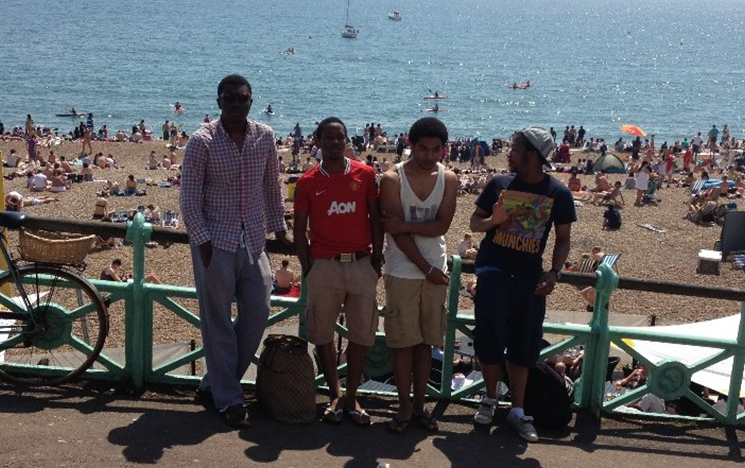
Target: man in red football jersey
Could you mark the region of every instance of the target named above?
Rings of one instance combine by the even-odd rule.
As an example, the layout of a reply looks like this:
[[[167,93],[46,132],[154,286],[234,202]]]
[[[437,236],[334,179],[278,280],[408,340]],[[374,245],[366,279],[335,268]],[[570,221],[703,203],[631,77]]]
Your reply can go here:
[[[306,317],[308,340],[317,346],[322,369],[330,390],[331,400],[323,418],[328,423],[340,423],[345,412],[358,426],[369,426],[370,418],[355,399],[366,359],[367,347],[373,344],[378,326],[376,299],[376,286],[381,270],[383,237],[378,205],[378,196],[374,170],[364,164],[344,157],[347,140],[347,132],[344,123],[336,117],[328,117],[318,125],[315,137],[322,154],[322,161],[299,179],[296,186],[294,210],[295,246],[309,290]],[[342,396],[338,378],[333,341],[335,324],[342,305],[347,320],[348,330],[346,397]]]

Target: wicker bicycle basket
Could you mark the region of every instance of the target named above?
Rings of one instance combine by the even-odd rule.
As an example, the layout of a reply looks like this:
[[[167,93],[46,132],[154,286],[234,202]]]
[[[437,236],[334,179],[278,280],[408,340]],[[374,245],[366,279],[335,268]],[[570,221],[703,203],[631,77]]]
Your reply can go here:
[[[82,264],[91,248],[95,236],[41,231],[30,231],[22,229],[19,235],[19,250],[22,258],[27,261],[42,263],[65,264],[75,265]]]

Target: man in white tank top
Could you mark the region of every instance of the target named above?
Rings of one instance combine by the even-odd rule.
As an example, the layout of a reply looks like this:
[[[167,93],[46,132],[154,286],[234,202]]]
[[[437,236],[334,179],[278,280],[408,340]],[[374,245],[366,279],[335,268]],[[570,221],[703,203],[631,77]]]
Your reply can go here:
[[[446,170],[439,161],[448,139],[447,127],[436,118],[424,118],[414,123],[409,133],[413,157],[387,171],[381,180],[380,199],[386,238],[384,254],[386,260],[385,271],[386,306],[389,314],[385,318],[385,328],[388,346],[393,349],[394,372],[399,398],[399,411],[387,427],[396,434],[405,431],[412,420],[430,431],[437,431],[437,423],[424,407],[424,397],[431,366],[432,346],[442,346],[444,333],[447,325],[445,306],[448,284],[446,246],[444,235],[449,229],[456,207],[458,180],[454,173]],[[413,405],[409,397],[413,382]]]

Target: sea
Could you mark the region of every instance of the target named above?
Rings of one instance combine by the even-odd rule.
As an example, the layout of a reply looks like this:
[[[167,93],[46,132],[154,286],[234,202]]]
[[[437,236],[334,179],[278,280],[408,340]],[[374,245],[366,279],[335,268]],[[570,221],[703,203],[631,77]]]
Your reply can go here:
[[[217,118],[216,88],[220,79],[231,72],[245,75],[252,84],[254,101],[251,117],[270,124],[278,135],[287,135],[298,122],[307,134],[319,120],[329,116],[341,117],[351,133],[360,133],[366,123],[380,123],[389,134],[403,132],[418,118],[435,115],[446,123],[452,137],[502,138],[529,124],[547,127],[584,126],[588,137],[618,139],[621,125],[636,124],[661,142],[678,140],[728,123],[734,137],[745,138],[745,1],[741,0],[508,0],[215,0],[33,0],[1,0],[0,7],[0,120],[8,127],[22,124],[29,113],[36,123],[68,132],[79,120],[54,116],[70,108],[93,113],[96,127],[105,124],[112,130],[129,129],[143,118],[158,134],[164,120],[174,120],[186,130],[195,130],[207,114]],[[435,91],[448,97],[438,103],[445,112],[427,113],[433,102],[422,98]],[[341,31],[346,22],[360,30],[357,39],[342,39]],[[529,80],[534,86],[523,91],[508,87]],[[401,13],[401,22],[387,18],[394,9]],[[173,104],[179,101],[186,111],[175,115]],[[270,103],[276,113],[272,117],[261,112]],[[295,54],[282,53],[292,47]]]

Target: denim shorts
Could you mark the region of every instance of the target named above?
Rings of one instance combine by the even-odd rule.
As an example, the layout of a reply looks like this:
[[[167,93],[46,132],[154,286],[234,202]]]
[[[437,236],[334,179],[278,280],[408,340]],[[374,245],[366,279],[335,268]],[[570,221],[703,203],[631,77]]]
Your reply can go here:
[[[501,365],[505,360],[521,366],[532,367],[538,361],[543,333],[542,329],[546,307],[546,297],[534,294],[538,279],[529,279],[519,278],[501,271],[489,271],[479,274],[475,299],[475,319],[476,323],[474,345],[476,355],[483,364]]]

